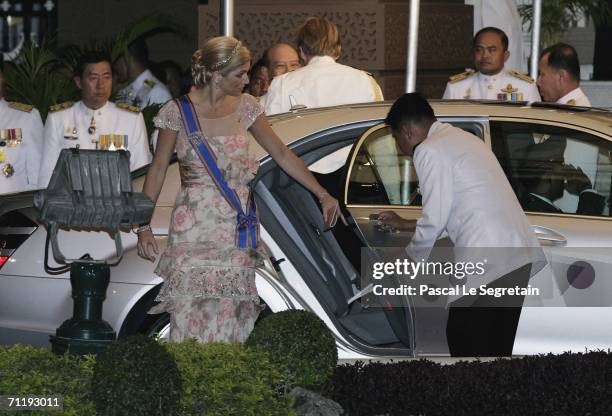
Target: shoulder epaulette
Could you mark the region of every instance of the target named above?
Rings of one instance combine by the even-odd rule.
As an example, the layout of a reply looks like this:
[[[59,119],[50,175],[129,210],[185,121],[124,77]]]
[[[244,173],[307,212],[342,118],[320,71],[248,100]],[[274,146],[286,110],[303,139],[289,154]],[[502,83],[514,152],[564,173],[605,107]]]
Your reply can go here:
[[[156,82],[154,80],[148,79],[144,81],[144,83],[148,88],[153,89],[156,84]]]
[[[535,81],[533,78],[526,74],[513,70],[510,71],[511,76],[512,75],[515,77],[530,83],[534,83]]]
[[[49,110],[51,111],[49,112],[55,112],[72,107],[74,104],[75,103],[71,101],[67,101],[67,102],[56,104],[51,106]]]
[[[469,69],[465,71],[465,72],[450,76],[449,79],[449,83],[455,83],[463,80],[466,79],[475,74],[475,72],[473,69]]]
[[[33,110],[34,106],[29,104],[22,103],[13,101],[9,101],[8,104],[9,107],[15,109],[26,112],[30,112]]]
[[[139,113],[140,112],[140,108],[136,106],[130,105],[126,103],[116,103],[116,106],[121,109],[135,113]]]

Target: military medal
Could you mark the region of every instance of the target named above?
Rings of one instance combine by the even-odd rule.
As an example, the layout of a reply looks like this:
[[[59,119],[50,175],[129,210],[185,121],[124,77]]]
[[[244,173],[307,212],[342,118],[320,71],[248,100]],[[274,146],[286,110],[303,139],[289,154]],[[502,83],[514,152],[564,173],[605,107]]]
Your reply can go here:
[[[0,163],[4,162],[5,158],[5,153],[4,149],[0,149]]]
[[[466,96],[465,94],[464,99],[470,99],[471,97],[471,88],[467,88],[465,92]]]
[[[505,94],[498,94],[498,98],[504,100],[517,101],[518,99],[518,95],[516,94],[518,90],[518,88],[513,88],[512,84],[508,83],[510,84],[507,84],[506,88],[502,88],[501,91]],[[505,96],[502,99],[501,96]]]
[[[88,133],[90,134],[94,134],[96,131],[96,122],[94,116],[92,116],[90,123],[90,125],[88,129]]]
[[[65,133],[63,137],[67,140],[78,140],[77,128],[75,127],[67,127]]]
[[[6,178],[10,178],[14,173],[14,167],[9,163],[5,163],[2,168],[2,172]]]

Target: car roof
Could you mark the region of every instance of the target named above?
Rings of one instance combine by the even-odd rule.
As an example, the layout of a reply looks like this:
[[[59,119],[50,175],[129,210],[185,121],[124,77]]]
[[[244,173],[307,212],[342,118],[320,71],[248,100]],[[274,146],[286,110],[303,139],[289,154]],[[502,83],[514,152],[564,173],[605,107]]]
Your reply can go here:
[[[429,100],[437,117],[473,117],[510,118],[538,120],[546,120],[581,127],[585,127],[608,135],[612,135],[612,111],[582,107],[566,106],[553,104],[537,103],[530,105],[526,102],[516,103],[500,101],[456,100]],[[371,103],[353,104],[331,107],[298,110],[293,112],[279,114],[268,117],[270,124],[284,143],[288,144],[317,132],[344,125],[366,121],[378,122],[385,118],[393,101]],[[255,146],[254,151],[257,157],[261,159],[268,154],[258,146]]]

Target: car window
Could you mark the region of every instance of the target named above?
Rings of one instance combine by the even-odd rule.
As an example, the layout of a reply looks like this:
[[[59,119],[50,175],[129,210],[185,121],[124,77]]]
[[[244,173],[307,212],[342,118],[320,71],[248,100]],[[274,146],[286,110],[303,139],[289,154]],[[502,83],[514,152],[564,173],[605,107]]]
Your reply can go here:
[[[421,206],[421,199],[418,186],[418,178],[413,164],[412,157],[403,153],[396,144],[389,127],[382,125],[377,129],[369,132],[367,137],[360,143],[350,173],[347,203],[352,204],[361,204]],[[466,121],[451,121],[452,124],[478,136],[484,141],[484,129],[480,123]]]
[[[585,215],[610,216],[610,198],[612,178],[612,143],[601,138],[581,131],[542,124],[498,121],[491,123],[492,144],[493,150],[500,161],[521,204],[526,211]]]

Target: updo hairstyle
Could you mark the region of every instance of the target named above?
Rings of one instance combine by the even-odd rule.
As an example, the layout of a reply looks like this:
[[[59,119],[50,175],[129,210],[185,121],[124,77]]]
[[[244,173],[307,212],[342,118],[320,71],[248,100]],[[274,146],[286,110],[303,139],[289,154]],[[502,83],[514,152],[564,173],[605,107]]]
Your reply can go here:
[[[221,36],[212,38],[205,42],[202,48],[196,50],[192,57],[191,70],[194,85],[198,87],[202,87],[209,84],[211,80],[213,72],[218,71],[223,77],[234,69],[242,65],[251,61],[251,52],[239,41],[235,37],[225,36]]]

